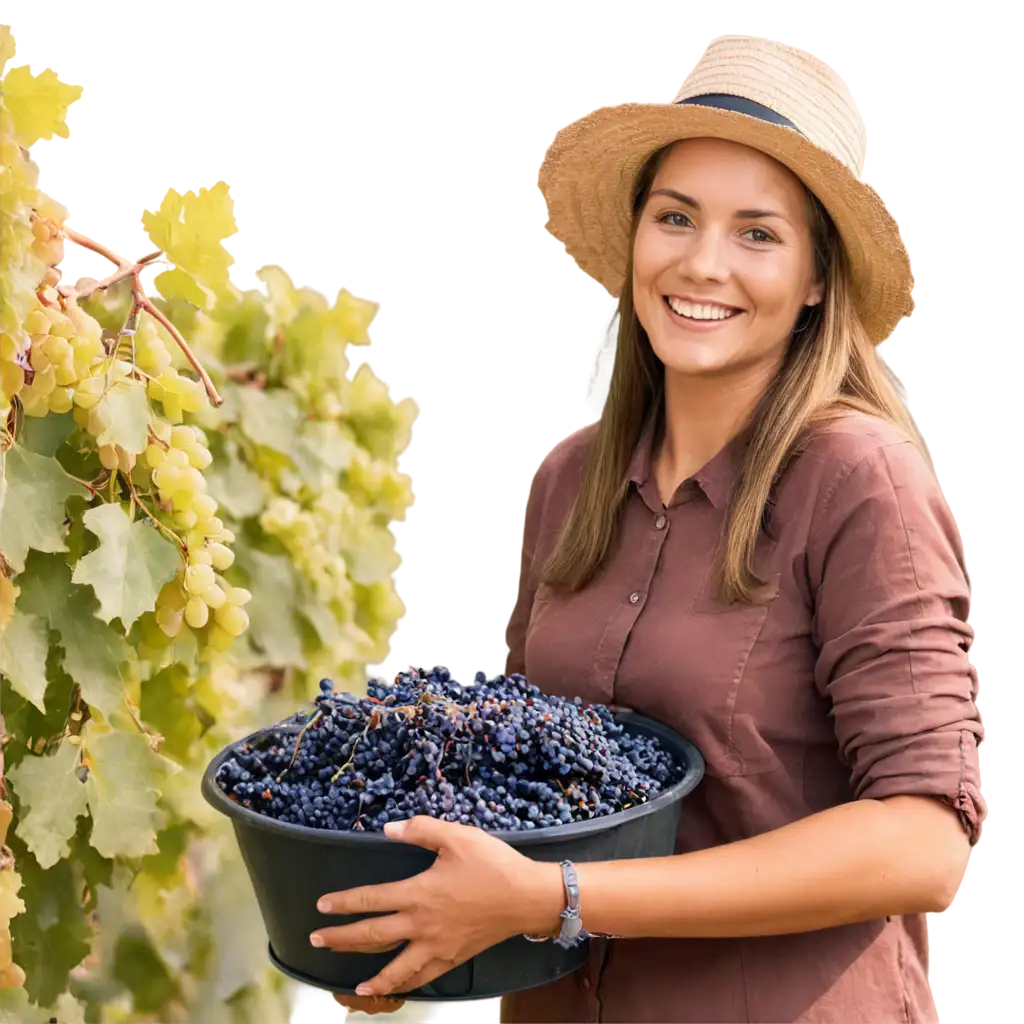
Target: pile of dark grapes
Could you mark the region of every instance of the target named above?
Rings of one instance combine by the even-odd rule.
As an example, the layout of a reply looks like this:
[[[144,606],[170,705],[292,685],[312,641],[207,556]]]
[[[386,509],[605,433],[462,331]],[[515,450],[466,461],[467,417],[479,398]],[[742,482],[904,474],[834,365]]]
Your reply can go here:
[[[331,681],[323,679],[313,712],[302,711],[262,734],[254,745],[242,743],[219,768],[215,779],[226,795],[246,807],[280,821],[333,830],[378,831],[388,822],[421,814],[492,830],[521,831],[552,827],[614,813],[652,799],[681,778],[684,768],[652,738],[626,732],[607,707],[544,694],[521,675],[499,676],[490,681],[479,671],[473,684],[460,686],[442,666],[432,670],[412,669],[397,676],[393,685],[371,679],[366,697],[334,692]]]

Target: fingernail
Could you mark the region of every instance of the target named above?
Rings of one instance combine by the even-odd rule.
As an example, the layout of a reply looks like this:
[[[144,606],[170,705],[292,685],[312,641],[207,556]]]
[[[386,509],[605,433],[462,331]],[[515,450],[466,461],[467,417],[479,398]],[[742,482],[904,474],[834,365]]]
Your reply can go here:
[[[403,819],[402,821],[388,822],[384,827],[385,834],[391,837],[400,837],[404,832],[406,827],[406,823]]]
[[[320,911],[325,913],[331,910],[331,901],[325,898],[321,898],[317,903],[317,909]]]
[[[356,994],[362,996],[368,996],[372,994],[372,987],[368,984],[364,983],[357,986],[355,990]]]
[[[324,939],[320,934],[314,933],[310,937],[310,942],[312,946],[316,947],[320,947],[324,946]]]

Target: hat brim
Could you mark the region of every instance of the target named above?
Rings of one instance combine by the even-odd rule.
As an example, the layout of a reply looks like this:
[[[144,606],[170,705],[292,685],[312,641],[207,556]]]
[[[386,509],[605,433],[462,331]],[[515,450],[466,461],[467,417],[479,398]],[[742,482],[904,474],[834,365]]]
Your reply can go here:
[[[739,143],[761,151],[789,168],[818,198],[835,221],[849,260],[855,305],[867,334],[876,345],[890,335],[901,318],[910,314],[914,308],[910,262],[897,225],[875,190],[857,178],[842,162],[795,131],[745,114],[694,105],[631,103],[597,110],[558,131],[540,169],[538,183],[548,205],[547,230],[561,241],[579,266],[617,298],[625,279],[631,223],[632,190],[639,170],[652,153],[673,141],[709,136]]]

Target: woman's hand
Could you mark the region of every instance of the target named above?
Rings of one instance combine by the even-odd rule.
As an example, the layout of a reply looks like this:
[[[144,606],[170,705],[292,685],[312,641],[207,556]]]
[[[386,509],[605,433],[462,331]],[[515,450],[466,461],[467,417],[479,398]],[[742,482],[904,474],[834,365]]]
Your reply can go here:
[[[342,926],[322,928],[311,935],[312,944],[350,952],[383,952],[405,941],[409,945],[376,976],[356,988],[359,996],[380,996],[413,990],[509,937],[523,933],[557,934],[564,898],[560,867],[556,864],[532,861],[481,829],[443,821],[423,815],[385,826],[386,836],[437,851],[437,860],[428,870],[400,882],[355,888],[327,894],[317,902],[321,912],[338,914],[391,913]]]

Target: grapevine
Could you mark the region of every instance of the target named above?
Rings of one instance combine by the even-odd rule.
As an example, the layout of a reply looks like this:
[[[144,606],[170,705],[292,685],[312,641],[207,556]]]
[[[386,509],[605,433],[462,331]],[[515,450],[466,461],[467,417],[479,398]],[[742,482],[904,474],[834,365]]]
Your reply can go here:
[[[260,272],[264,290],[240,291],[230,280],[231,257],[222,242],[237,231],[228,185],[174,192],[141,217],[148,248],[135,260],[69,225],[70,211],[41,191],[30,151],[38,140],[67,136],[66,114],[83,90],[25,66],[5,69],[16,49],[9,28],[0,25],[0,813],[0,1015],[6,1021],[251,1021],[287,1018],[285,979],[267,966],[265,932],[229,827],[199,797],[199,778],[213,753],[331,675],[362,686],[366,664],[382,660],[403,607],[392,582],[398,560],[389,526],[412,502],[410,480],[396,468],[417,411],[411,400],[395,403],[366,364],[351,374],[345,347],[366,344],[376,305],[342,291],[334,305],[271,266]],[[97,259],[97,277],[65,282],[60,268],[68,246],[83,247]]]

